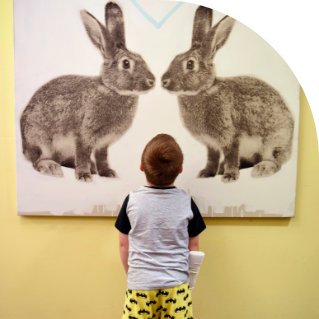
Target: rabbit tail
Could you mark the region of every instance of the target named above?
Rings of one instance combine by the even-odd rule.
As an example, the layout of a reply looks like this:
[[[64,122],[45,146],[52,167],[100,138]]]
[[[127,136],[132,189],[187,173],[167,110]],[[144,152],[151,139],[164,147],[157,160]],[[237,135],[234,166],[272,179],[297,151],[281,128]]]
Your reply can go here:
[[[33,164],[34,169],[45,175],[57,177],[63,177],[63,172],[60,165],[52,158],[53,154],[50,147],[50,140],[46,137],[46,133],[38,129],[33,126],[28,124],[28,117],[27,112],[22,115],[20,123],[21,132],[22,140],[22,147],[23,153],[28,160]]]
[[[287,126],[267,137],[267,141],[263,149],[262,156],[261,155],[262,160],[253,167],[252,173],[252,177],[265,177],[270,176],[274,174],[280,170],[282,165],[286,163],[290,159],[292,152],[292,148],[293,136],[294,124],[292,118]]]

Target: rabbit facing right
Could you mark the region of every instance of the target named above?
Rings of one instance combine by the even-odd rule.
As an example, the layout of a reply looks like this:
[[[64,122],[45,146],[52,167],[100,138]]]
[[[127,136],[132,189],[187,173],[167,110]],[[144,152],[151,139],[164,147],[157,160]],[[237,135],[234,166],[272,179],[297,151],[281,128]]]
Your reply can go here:
[[[53,79],[39,88],[34,94],[23,112],[20,120],[23,152],[26,157],[33,165],[34,169],[45,175],[56,177],[63,177],[61,166],[74,168],[76,179],[83,182],[93,182],[92,174],[98,174],[102,177],[112,178],[117,176],[116,172],[108,166],[108,149],[124,135],[132,125],[137,109],[139,95],[146,93],[155,87],[155,78],[141,55],[128,50],[126,44],[123,12],[119,5],[111,1],[105,5],[105,26],[91,14],[85,10],[80,11],[82,21],[89,38],[93,44],[100,52],[103,58],[103,62],[99,76],[64,75]]]
[[[198,177],[203,178],[212,177],[218,174],[222,175],[222,181],[226,183],[238,180],[240,169],[253,166],[252,177],[268,177],[281,170],[281,166],[291,158],[294,125],[294,119],[283,99],[277,91],[262,80],[253,77],[243,76],[221,78],[216,76],[213,60],[217,52],[226,42],[236,21],[232,17],[226,16],[212,28],[213,13],[212,9],[201,6],[196,10],[193,28],[192,45],[190,50],[175,57],[162,77],[162,87],[169,92],[178,96],[178,100],[181,120],[183,125],[196,140],[207,147],[207,163],[205,168],[200,171]]]

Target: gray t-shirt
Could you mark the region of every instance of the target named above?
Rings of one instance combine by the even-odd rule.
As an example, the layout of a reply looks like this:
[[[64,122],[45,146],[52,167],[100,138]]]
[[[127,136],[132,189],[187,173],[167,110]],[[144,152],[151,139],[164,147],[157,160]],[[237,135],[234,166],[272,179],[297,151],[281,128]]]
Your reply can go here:
[[[129,235],[129,256],[128,289],[137,290],[148,290],[170,288],[189,281],[188,263],[189,253],[188,247],[189,241],[189,237],[194,237],[198,235],[206,228],[205,224],[197,207],[190,195],[175,187],[161,188],[144,186],[132,192],[126,197],[116,222],[115,227],[121,232]]]

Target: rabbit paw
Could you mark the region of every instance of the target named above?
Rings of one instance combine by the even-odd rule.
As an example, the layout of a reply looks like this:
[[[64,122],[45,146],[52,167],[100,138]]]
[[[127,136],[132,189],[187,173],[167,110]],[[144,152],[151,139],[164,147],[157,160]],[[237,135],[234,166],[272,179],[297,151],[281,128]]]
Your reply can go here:
[[[115,171],[109,168],[104,168],[104,169],[99,171],[99,175],[103,177],[116,178],[118,177]]]
[[[216,173],[217,172],[213,172],[213,171],[206,168],[202,169],[199,173],[197,177],[200,178],[202,178],[215,177]]]
[[[46,159],[42,159],[44,160],[40,160],[37,164],[36,169],[42,174],[55,177],[64,177],[63,172],[60,165],[54,161],[52,160]]]
[[[224,175],[224,163],[223,162],[221,163],[220,164],[218,171],[218,175]]]
[[[91,170],[90,168],[91,174],[95,175],[93,174],[97,174],[97,171],[96,166],[94,162],[91,162]]]
[[[270,176],[274,174],[280,169],[276,163],[272,161],[262,161],[254,166],[252,171],[251,176],[255,178],[260,177],[265,177]]]
[[[239,170],[237,171],[229,172],[225,172],[222,177],[221,180],[225,183],[233,182],[238,180],[239,176]]]
[[[79,181],[86,182],[91,182],[93,181],[92,176],[90,173],[84,172],[76,172],[76,177]]]

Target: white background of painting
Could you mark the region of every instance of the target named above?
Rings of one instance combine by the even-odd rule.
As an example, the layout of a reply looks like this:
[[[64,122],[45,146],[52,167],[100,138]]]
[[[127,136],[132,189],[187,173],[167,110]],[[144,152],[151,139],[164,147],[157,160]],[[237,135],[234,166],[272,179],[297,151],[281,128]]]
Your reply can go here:
[[[206,148],[194,140],[181,125],[178,112],[177,98],[161,89],[159,83],[162,75],[175,55],[189,49],[191,38],[193,16],[197,6],[185,3],[159,30],[147,21],[129,0],[118,0],[124,9],[127,43],[128,49],[142,54],[157,79],[156,90],[141,96],[136,117],[131,128],[122,139],[110,148],[109,155],[110,166],[119,174],[119,179],[108,179],[95,176],[93,183],[83,183],[76,180],[72,169],[63,168],[65,177],[61,179],[44,176],[32,169],[32,165],[24,159],[21,150],[21,141],[19,125],[17,125],[17,164],[18,212],[49,212],[58,215],[71,211],[77,214],[91,213],[94,205],[104,205],[107,210],[116,211],[127,194],[144,183],[144,176],[138,169],[141,153],[146,143],[158,133],[167,133],[173,135],[181,146],[185,156],[184,171],[177,180],[176,185],[194,196],[203,214],[207,213],[208,206],[212,206],[216,213],[223,212],[223,206],[237,206],[243,204],[248,206],[246,210],[264,210],[269,213],[289,216],[293,215],[296,181],[297,145],[298,126],[296,127],[292,159],[274,176],[263,179],[254,179],[250,177],[251,169],[241,171],[240,179],[236,183],[223,184],[219,177],[207,179],[195,179],[197,172],[205,166],[206,158]],[[91,43],[87,36],[79,16],[79,9],[85,9],[104,23],[104,1],[86,1],[15,0],[15,63],[16,119],[17,123],[24,108],[35,91],[44,83],[55,77],[66,74],[97,75],[102,61],[100,54]],[[270,46],[254,32],[237,22],[227,43],[217,55],[215,61],[218,76],[252,75],[261,78],[280,91],[297,120],[299,115],[299,84],[288,66]],[[138,1],[158,22],[177,3],[171,2],[158,2],[147,0]],[[215,11],[214,24],[224,15]]]

